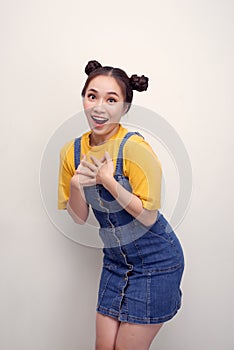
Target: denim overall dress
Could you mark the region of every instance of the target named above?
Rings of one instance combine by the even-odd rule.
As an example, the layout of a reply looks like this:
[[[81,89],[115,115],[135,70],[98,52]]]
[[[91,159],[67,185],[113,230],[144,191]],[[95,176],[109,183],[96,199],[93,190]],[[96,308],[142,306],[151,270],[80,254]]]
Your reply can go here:
[[[166,219],[159,210],[155,223],[151,226],[145,226],[128,213],[102,185],[98,184],[93,186],[83,187],[87,203],[91,206],[95,216],[100,225],[99,234],[104,245],[103,250],[103,264],[100,278],[96,311],[102,314],[107,315],[123,322],[142,324],[162,323],[172,318],[177,312],[181,305],[182,293],[180,287],[181,280],[184,268],[184,259],[182,247],[175,233]],[[132,191],[128,178],[123,175],[123,147],[128,138],[135,134],[143,136],[136,132],[128,132],[122,140],[119,149],[114,177],[126,190]],[[74,140],[74,151],[75,169],[80,164],[80,145],[81,137]]]

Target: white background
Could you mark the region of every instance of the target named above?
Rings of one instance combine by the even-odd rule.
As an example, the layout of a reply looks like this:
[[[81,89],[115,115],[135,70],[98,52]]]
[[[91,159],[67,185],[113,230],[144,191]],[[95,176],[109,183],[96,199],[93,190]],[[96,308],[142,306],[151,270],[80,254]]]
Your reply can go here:
[[[110,65],[122,68],[129,74],[143,74],[151,78],[148,92],[134,95],[134,103],[150,108],[165,118],[179,134],[184,143],[191,160],[193,171],[193,195],[187,214],[177,230],[184,249],[187,264],[182,286],[184,295],[182,309],[174,319],[166,324],[150,348],[163,350],[232,349],[234,344],[233,337],[233,202],[233,97],[233,43],[234,3],[230,1],[193,0],[187,1],[98,1],[89,2],[69,1],[2,0],[0,4],[1,36],[0,74],[1,118],[1,183],[0,302],[0,349],[5,350],[21,349],[28,350],[85,350],[94,349],[95,329],[95,308],[102,257],[102,250],[80,245],[66,237],[56,229],[45,212],[41,198],[39,183],[40,161],[47,143],[53,133],[65,120],[81,110],[82,104],[80,93],[86,78],[84,67],[89,60],[95,59],[104,65]]]

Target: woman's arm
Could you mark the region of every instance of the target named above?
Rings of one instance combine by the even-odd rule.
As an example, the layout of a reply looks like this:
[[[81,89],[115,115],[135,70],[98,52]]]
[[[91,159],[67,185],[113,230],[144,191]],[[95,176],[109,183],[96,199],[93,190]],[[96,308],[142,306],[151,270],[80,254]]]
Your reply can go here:
[[[79,174],[79,170],[83,169],[82,168],[82,167],[81,163],[80,163],[74,175],[71,179],[70,184],[70,194],[69,199],[67,203],[67,210],[68,212],[76,223],[81,224],[81,225],[85,223],[88,217],[89,213],[89,207],[85,199],[84,191],[83,188],[83,184],[85,184],[89,178],[89,177],[85,175]],[[86,159],[85,155],[82,159]]]
[[[143,208],[141,199],[124,188],[116,181],[114,177],[106,177],[103,183],[103,185],[112,195],[120,204],[122,207],[138,220],[145,226],[149,226],[153,225],[156,220],[157,216],[157,210],[148,210],[144,208]]]
[[[77,224],[81,224],[81,225],[85,223],[88,217],[89,213],[89,207],[86,202],[82,186],[78,187],[74,182],[78,182],[77,180],[77,176],[74,176],[74,179],[71,179],[70,188],[70,195],[69,199],[67,203],[67,210],[70,215]]]

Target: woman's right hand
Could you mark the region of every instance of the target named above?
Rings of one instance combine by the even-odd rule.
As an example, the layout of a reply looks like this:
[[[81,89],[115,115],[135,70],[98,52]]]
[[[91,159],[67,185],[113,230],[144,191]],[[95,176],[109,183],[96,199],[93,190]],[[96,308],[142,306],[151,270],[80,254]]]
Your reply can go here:
[[[82,188],[86,186],[91,186],[95,184],[96,183],[94,178],[90,176],[89,176],[82,173],[81,175],[80,171],[84,171],[84,167],[82,164],[82,160],[86,160],[86,156],[84,154],[80,163],[75,172],[75,173],[71,179],[70,184],[73,187],[80,190]]]

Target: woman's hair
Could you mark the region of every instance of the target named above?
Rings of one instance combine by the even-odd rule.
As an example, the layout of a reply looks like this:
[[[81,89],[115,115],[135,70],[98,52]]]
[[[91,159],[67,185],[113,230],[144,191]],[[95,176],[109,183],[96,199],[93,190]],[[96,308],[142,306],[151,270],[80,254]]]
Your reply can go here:
[[[132,100],[133,96],[133,90],[136,90],[140,92],[147,90],[148,86],[148,78],[143,75],[141,76],[134,74],[129,78],[127,74],[122,69],[109,66],[103,66],[95,60],[90,60],[87,64],[85,68],[85,72],[88,76],[84,86],[81,93],[82,97],[84,97],[88,86],[91,80],[100,75],[110,76],[115,78],[120,87],[123,94],[125,103],[128,105],[127,112],[131,105]]]

